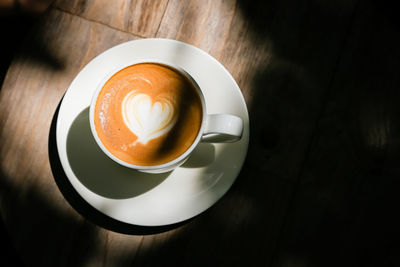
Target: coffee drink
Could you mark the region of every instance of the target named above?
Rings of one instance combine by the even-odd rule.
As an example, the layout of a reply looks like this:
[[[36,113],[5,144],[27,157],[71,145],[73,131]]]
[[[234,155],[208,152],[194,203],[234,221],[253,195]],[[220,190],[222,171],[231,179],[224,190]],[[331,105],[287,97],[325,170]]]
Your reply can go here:
[[[127,163],[139,166],[151,166],[160,165],[172,161],[181,155],[192,145],[199,133],[203,117],[203,112],[201,100],[196,88],[190,80],[180,72],[168,66],[156,63],[139,63],[120,70],[105,82],[97,97],[94,110],[94,125],[98,138],[107,150],[117,158]]]

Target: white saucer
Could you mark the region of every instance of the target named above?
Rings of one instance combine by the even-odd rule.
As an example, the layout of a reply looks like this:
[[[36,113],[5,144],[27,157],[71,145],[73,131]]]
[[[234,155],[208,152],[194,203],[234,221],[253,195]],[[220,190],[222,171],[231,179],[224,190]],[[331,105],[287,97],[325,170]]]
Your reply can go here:
[[[148,226],[159,226],[181,222],[197,215],[209,208],[226,193],[240,172],[247,152],[249,137],[249,122],[248,113],[244,99],[238,86],[228,71],[215,59],[205,52],[193,46],[173,40],[165,39],[143,39],[123,43],[100,54],[84,67],[71,84],[64,97],[58,114],[56,135],[58,152],[64,170],[74,189],[94,208],[116,220],[135,225]],[[117,66],[136,60],[149,58],[162,60],[182,67],[195,79],[204,92],[208,113],[230,113],[241,117],[244,121],[244,133],[240,142],[220,144],[201,144],[184,165],[169,173],[156,175],[141,173],[121,166],[108,159],[98,147],[91,135],[88,116],[88,108],[97,85],[112,70]]]

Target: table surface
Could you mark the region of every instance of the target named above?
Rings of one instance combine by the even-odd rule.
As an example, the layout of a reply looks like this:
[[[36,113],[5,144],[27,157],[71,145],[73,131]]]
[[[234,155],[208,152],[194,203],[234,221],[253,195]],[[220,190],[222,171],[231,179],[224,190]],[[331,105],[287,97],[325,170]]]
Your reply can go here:
[[[400,106],[398,102],[400,95],[400,25],[390,1],[385,4],[370,0],[329,1],[307,0],[302,1],[188,0],[57,0],[44,14],[34,20],[26,32],[15,33],[9,38],[19,37],[14,53],[0,51],[10,62],[4,73],[0,95],[0,208],[10,247],[14,247],[16,257],[28,266],[208,266],[399,266],[400,236],[398,213],[400,178]],[[189,221],[167,227],[140,227],[119,223],[95,211],[74,192],[61,168],[55,145],[55,125],[58,106],[71,81],[90,60],[107,49],[122,42],[151,37],[170,38],[197,46],[219,60],[231,73],[241,88],[249,110],[251,130],[250,144],[247,159],[239,176],[227,194],[208,210]]]

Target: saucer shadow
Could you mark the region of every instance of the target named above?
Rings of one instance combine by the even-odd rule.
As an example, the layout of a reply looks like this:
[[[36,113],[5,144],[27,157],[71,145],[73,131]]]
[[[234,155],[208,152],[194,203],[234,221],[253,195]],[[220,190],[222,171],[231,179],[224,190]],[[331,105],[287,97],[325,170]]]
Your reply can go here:
[[[211,165],[215,160],[215,147],[213,144],[209,143],[199,143],[188,159],[185,163],[180,166],[183,168],[196,168],[205,167]]]
[[[48,150],[51,170],[55,181],[60,191],[69,204],[79,213],[94,224],[109,230],[120,233],[134,235],[147,235],[165,232],[179,227],[186,224],[196,218],[197,216],[187,220],[174,224],[158,226],[142,226],[125,223],[114,219],[102,213],[93,207],[81,197],[73,187],[65,173],[60,160],[57,148],[56,133],[56,126],[61,100],[52,119],[49,135]],[[100,186],[95,184],[93,176],[86,177],[87,172],[81,168],[83,164],[79,163],[74,158],[74,164],[74,170],[85,177],[81,178],[91,189],[100,193],[117,198],[123,198],[130,195],[132,197],[149,190],[164,180],[168,174],[162,176],[156,175],[153,179],[150,174],[134,178],[135,182],[129,181],[127,183],[133,185],[137,184],[137,188],[121,189],[121,192],[116,192],[118,188],[114,185],[111,189],[107,190],[104,187],[111,182],[102,180],[104,175],[97,176],[104,184]],[[70,151],[73,155],[78,154],[78,151],[84,155],[92,157],[90,164],[94,164],[94,158],[99,157],[101,164],[97,163],[95,167],[99,167],[103,163],[114,168],[110,163],[100,157],[96,152],[92,155],[87,152],[91,149],[97,150],[90,145],[86,144],[80,148],[75,147],[77,140],[77,134],[82,134],[81,138],[92,137],[88,124],[84,127],[83,122],[88,119],[88,111],[86,108],[82,113],[78,115],[70,129],[70,135],[66,141],[70,143],[72,151]],[[139,185],[139,181],[143,176],[150,179],[144,185]],[[87,161],[87,159],[83,159],[80,155],[81,160]],[[69,153],[68,157],[73,156]],[[107,157],[107,161],[111,161]]]
[[[67,154],[70,165],[75,175],[83,185],[93,192],[106,198],[119,199],[131,198],[142,194],[150,190],[155,187],[167,178],[170,173],[154,174],[148,174],[136,171],[120,165],[109,158],[98,146],[91,132],[89,121],[89,108],[86,108],[76,117],[70,128],[67,138]]]

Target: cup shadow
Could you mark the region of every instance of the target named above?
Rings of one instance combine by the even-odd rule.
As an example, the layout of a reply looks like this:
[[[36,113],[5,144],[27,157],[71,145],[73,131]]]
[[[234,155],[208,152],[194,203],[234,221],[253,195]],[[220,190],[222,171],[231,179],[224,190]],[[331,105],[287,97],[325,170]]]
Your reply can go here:
[[[143,174],[133,170],[120,166],[107,157],[97,146],[91,134],[90,129],[88,115],[88,109],[84,109],[76,118],[70,128],[67,139],[67,152],[71,167],[78,178],[87,188],[102,196],[116,199],[120,199],[137,196],[153,188],[166,179],[169,173],[157,175],[151,174]],[[65,198],[72,207],[83,216],[95,224],[106,229],[124,234],[139,235],[143,235],[154,234],[168,231],[179,227],[194,219],[195,217],[175,224],[160,226],[142,226],[125,223],[114,219],[102,213],[93,207],[81,197],[73,187],[65,173],[60,160],[57,148],[56,139],[56,126],[59,109],[61,101],[53,117],[50,129],[48,147],[50,166],[55,181],[58,187]],[[98,169],[93,172],[94,166]]]
[[[109,158],[104,153],[98,146],[91,132],[89,121],[89,108],[86,108],[76,117],[70,128],[67,138],[67,154],[70,165],[75,175],[83,185],[93,192],[106,198],[119,199],[131,198],[142,194],[157,186],[169,176],[170,172],[159,174],[146,174],[120,165]]]

